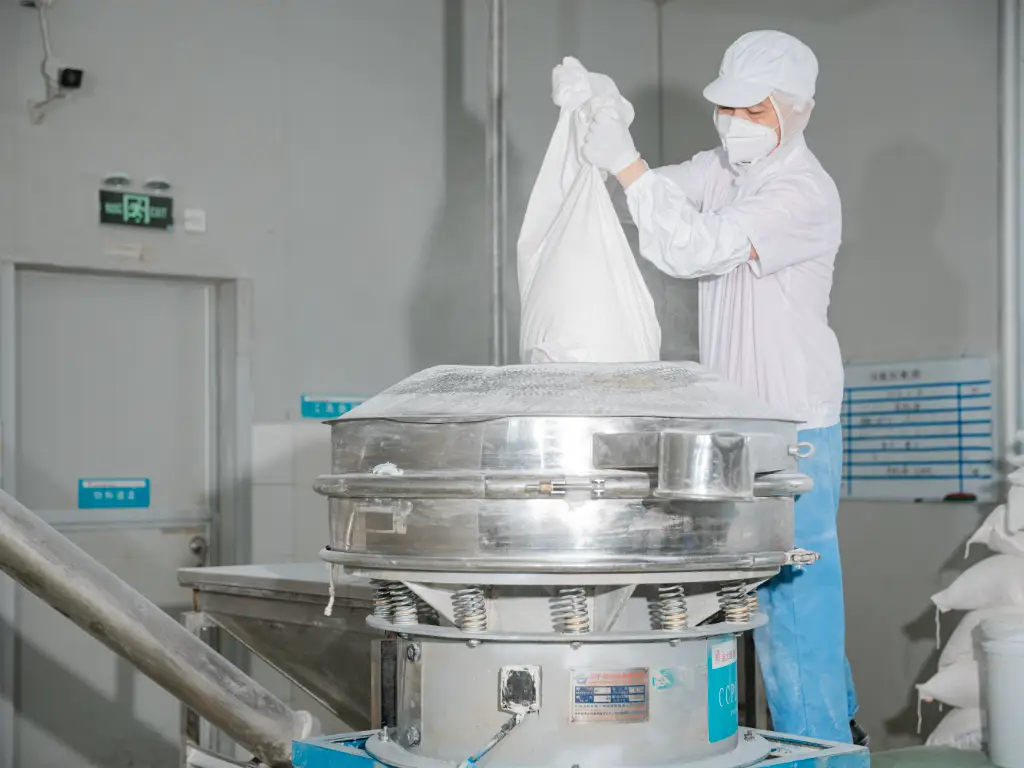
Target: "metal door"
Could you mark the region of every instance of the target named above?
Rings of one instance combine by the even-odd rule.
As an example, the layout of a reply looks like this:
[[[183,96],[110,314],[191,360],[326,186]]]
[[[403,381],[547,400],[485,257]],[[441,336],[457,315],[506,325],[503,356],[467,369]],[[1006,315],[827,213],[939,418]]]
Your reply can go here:
[[[15,375],[14,485],[18,499],[159,605],[176,614],[187,608],[188,593],[176,586],[177,567],[206,563],[217,500],[217,284],[193,280],[19,269],[14,272]],[[179,703],[31,595],[18,588],[16,602],[14,765],[36,768],[176,766],[179,759]]]

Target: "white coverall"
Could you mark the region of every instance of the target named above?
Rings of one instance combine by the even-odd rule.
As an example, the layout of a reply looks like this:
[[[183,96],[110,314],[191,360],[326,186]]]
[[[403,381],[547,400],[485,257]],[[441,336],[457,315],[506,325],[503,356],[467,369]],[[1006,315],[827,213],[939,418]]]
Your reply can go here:
[[[700,153],[684,164],[648,171],[628,187],[625,199],[638,230],[640,253],[668,275],[699,280],[700,362],[800,420],[799,440],[814,444],[816,455],[800,462],[801,470],[812,477],[816,488],[796,500],[794,538],[796,545],[819,553],[822,560],[800,572],[788,567],[758,591],[770,623],[754,632],[774,726],[779,731],[849,743],[857,701],[845,649],[845,630],[841,566],[836,530],[843,448],[839,424],[843,395],[843,367],[838,343],[827,319],[834,264],[841,237],[841,207],[837,188],[799,135],[789,137],[769,156],[750,166],[732,166],[723,148]]]
[[[699,278],[700,362],[793,415],[808,429],[828,427],[839,423],[843,394],[843,365],[837,340],[827,320],[834,261],[841,239],[841,206],[836,186],[806,145],[801,134],[750,168],[730,167],[723,148],[700,153],[690,161],[644,174],[625,191],[628,207],[638,230],[641,255],[667,274],[682,278]],[[751,261],[750,246],[754,246],[759,258]]]

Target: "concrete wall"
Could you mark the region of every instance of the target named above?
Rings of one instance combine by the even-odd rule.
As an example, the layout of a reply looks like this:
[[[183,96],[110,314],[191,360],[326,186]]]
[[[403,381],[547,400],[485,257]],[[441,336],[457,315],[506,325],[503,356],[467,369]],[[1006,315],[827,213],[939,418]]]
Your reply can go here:
[[[844,244],[839,256],[831,316],[847,360],[901,360],[972,353],[995,356],[997,324],[997,3],[992,0],[853,0],[841,3],[815,3],[808,0],[720,0],[714,3],[670,3],[665,7],[666,159],[678,161],[715,142],[709,107],[701,98],[702,87],[716,75],[722,52],[738,35],[755,28],[777,28],[800,36],[817,52],[821,67],[817,106],[808,131],[809,144],[838,183],[844,205]],[[862,703],[861,719],[878,746],[897,746],[914,741],[916,725],[912,685],[925,679],[934,666],[934,630],[928,598],[964,568],[961,545],[980,519],[974,506],[844,503],[840,511],[840,530],[847,585],[848,648]],[[925,734],[937,718],[936,707],[925,705]]]

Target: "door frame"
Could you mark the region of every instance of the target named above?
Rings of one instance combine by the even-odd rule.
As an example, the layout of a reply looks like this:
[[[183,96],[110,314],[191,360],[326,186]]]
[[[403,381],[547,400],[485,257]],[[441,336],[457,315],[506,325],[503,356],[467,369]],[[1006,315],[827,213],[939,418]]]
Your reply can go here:
[[[215,496],[210,523],[210,565],[244,563],[251,559],[251,500],[253,400],[252,377],[253,321],[253,286],[249,279],[235,275],[175,273],[157,271],[148,266],[86,267],[30,259],[0,259],[0,488],[16,497],[17,359],[17,275],[19,270],[43,271],[97,276],[144,278],[200,283],[211,286],[214,294],[211,341],[216,403],[216,421],[212,426],[214,475],[211,486]],[[18,617],[15,581],[0,574],[0,768],[15,768],[17,728],[17,669],[16,636]],[[127,523],[125,515],[110,515],[110,523]]]

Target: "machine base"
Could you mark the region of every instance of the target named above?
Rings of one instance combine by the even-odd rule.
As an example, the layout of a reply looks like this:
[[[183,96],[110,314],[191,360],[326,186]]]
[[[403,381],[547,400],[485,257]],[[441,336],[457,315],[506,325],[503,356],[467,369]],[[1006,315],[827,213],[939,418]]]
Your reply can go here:
[[[772,751],[767,758],[754,764],[728,761],[732,755],[723,756],[719,768],[870,768],[870,756],[866,748],[763,731],[750,730],[755,736],[769,742]],[[377,735],[376,730],[358,733],[345,734],[293,742],[293,754],[292,761],[294,768],[372,768],[384,765],[366,751],[366,742]]]
[[[727,754],[707,757],[681,763],[662,763],[658,765],[682,768],[737,768],[757,765],[771,754],[772,746],[766,739],[752,731],[746,730],[744,736],[733,750]],[[406,750],[393,740],[382,741],[379,735],[374,735],[364,742],[363,750],[375,758],[378,764],[395,768],[454,768],[454,763],[419,756]],[[628,764],[621,764],[615,768],[638,768]],[[476,760],[468,762],[471,768],[476,768]],[[457,767],[463,768],[466,763]],[[509,762],[506,757],[505,764]]]

